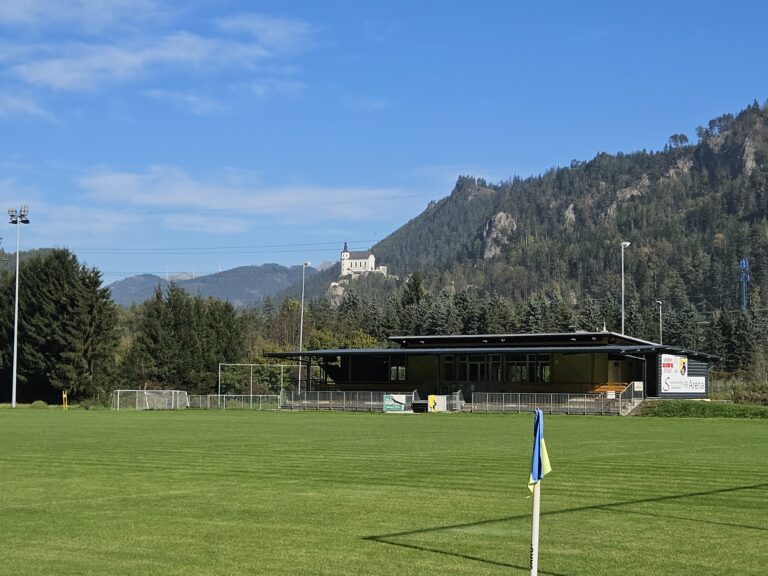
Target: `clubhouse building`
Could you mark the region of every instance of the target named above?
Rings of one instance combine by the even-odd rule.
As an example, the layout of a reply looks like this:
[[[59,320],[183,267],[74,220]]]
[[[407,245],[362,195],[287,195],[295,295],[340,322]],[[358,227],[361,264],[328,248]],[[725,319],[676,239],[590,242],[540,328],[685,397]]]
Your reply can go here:
[[[719,358],[702,352],[663,345],[608,331],[596,332],[577,331],[566,333],[418,336],[394,336],[389,338],[390,347],[374,349],[335,349],[272,353],[272,357],[293,359],[307,365],[306,374],[318,373],[312,367],[319,366],[321,376],[306,383],[309,390],[378,391],[397,393],[418,390],[420,394],[448,394],[461,390],[468,402],[476,392],[517,393],[615,393],[623,391],[630,383],[642,386],[646,396],[672,398],[700,398],[708,396],[708,371]]]

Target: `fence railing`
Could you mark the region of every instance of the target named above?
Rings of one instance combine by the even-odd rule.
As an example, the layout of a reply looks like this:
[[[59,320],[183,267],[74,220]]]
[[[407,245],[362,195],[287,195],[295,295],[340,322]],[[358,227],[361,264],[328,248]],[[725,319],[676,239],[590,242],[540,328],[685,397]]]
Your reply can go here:
[[[625,415],[632,411],[644,398],[642,383],[632,382],[619,394],[520,393],[472,393],[472,412],[528,412],[538,408],[550,413],[597,415],[617,414]],[[380,412],[384,407],[384,396],[390,392],[362,391],[308,391],[283,390],[280,395],[189,395],[189,408],[205,409],[276,410],[282,409],[295,410],[330,410]],[[462,392],[457,392],[447,397],[447,410],[460,411],[464,406]],[[410,402],[407,402],[406,410],[410,409]]]
[[[641,380],[636,382],[630,382],[628,386],[618,395],[619,399],[619,414],[624,415],[629,414],[644,398],[644,384]]]
[[[528,412],[540,407],[544,412],[555,413],[591,415],[623,414],[622,400],[619,396],[609,397],[604,394],[533,393],[472,393],[472,412]]]
[[[211,395],[189,395],[189,408],[203,409],[242,410],[279,410],[279,395],[221,395],[213,394]]]
[[[280,396],[280,409],[303,410],[331,410],[354,411],[383,411],[384,401],[384,396],[388,392],[360,391],[322,391],[300,392],[289,390],[283,390]]]

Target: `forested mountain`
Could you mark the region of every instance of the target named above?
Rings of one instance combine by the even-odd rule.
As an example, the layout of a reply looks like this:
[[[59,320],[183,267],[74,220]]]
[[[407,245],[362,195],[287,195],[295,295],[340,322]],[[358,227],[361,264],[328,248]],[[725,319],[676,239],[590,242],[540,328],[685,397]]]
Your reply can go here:
[[[469,286],[517,300],[527,300],[536,294],[561,296],[577,305],[588,299],[615,301],[620,291],[620,242],[632,242],[625,254],[627,298],[649,307],[658,299],[678,309],[692,302],[700,311],[739,307],[739,260],[750,258],[752,306],[762,306],[768,287],[768,109],[756,103],[736,116],[725,114],[697,130],[698,142],[690,145],[685,135],[675,133],[662,151],[610,155],[603,152],[587,162],[573,161],[568,167],[552,169],[543,175],[493,184],[475,177],[461,176],[451,193],[372,248],[378,260],[400,277],[419,271],[432,291],[451,287],[459,291]]]
[[[259,266],[243,266],[209,275],[174,281],[176,285],[193,295],[215,298],[232,303],[236,308],[244,308],[259,305],[263,299],[301,282],[302,266],[286,267],[272,263]],[[166,289],[170,282],[158,276],[152,275],[141,275],[125,278],[108,286],[113,300],[122,307],[141,303],[153,297],[156,288]],[[317,272],[312,268],[307,268],[305,275],[309,278]]]

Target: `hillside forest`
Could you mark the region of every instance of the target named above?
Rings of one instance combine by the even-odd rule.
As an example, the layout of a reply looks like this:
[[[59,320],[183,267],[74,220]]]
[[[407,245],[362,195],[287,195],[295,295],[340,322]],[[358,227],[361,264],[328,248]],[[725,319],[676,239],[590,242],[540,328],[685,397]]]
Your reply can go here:
[[[319,273],[307,281],[303,333],[305,349],[385,346],[387,336],[402,334],[561,332],[576,330],[620,330],[621,242],[632,242],[625,252],[626,334],[658,342],[661,318],[664,343],[703,351],[723,357],[716,369],[720,382],[728,382],[734,399],[768,402],[768,109],[755,103],[736,115],[727,114],[698,129],[695,144],[682,134],[672,135],[662,151],[604,154],[529,178],[515,178],[495,184],[469,176],[460,177],[451,193],[372,248],[378,260],[397,277],[371,275],[347,282],[342,296],[325,291],[339,268]],[[219,362],[266,363],[268,351],[298,350],[300,306],[295,287],[279,297],[263,299],[257,306],[237,309],[229,302],[191,295],[175,284],[157,290],[149,300],[126,309],[117,306],[102,285],[100,271],[82,265],[70,251],[59,249],[32,254],[22,262],[19,320],[19,401],[57,401],[62,388],[77,398],[104,403],[115,388],[171,388],[206,394],[215,390]],[[0,380],[10,383],[12,367],[14,274],[6,269],[0,276]],[[749,302],[742,302],[740,260],[750,261]],[[9,386],[1,385],[0,402],[9,400]]]

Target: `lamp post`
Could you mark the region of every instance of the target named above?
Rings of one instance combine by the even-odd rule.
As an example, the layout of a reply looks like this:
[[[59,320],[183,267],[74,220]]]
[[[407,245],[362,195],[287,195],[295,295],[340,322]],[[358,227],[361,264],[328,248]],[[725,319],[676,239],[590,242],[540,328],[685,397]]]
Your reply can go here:
[[[28,224],[29,207],[23,204],[20,209],[12,208],[8,210],[9,222],[17,226],[16,233],[16,266],[15,289],[14,337],[13,354],[12,398],[12,407],[16,408],[17,386],[17,366],[18,344],[18,323],[19,291],[19,256],[20,232],[21,224]]]
[[[662,318],[662,307],[663,303],[661,300],[657,300],[656,303],[658,305],[659,309],[659,344],[663,344],[663,340],[662,325],[663,327]]]
[[[621,334],[623,335],[625,332],[625,292],[624,269],[624,249],[630,246],[630,242],[625,241],[621,243]]]
[[[298,389],[299,395],[301,392],[301,380],[303,361],[301,354],[303,350],[303,328],[304,306],[305,282],[305,273],[306,267],[312,264],[308,261],[304,261],[302,265],[302,287],[300,309],[300,323],[299,346],[299,350],[300,354],[299,359]]]

